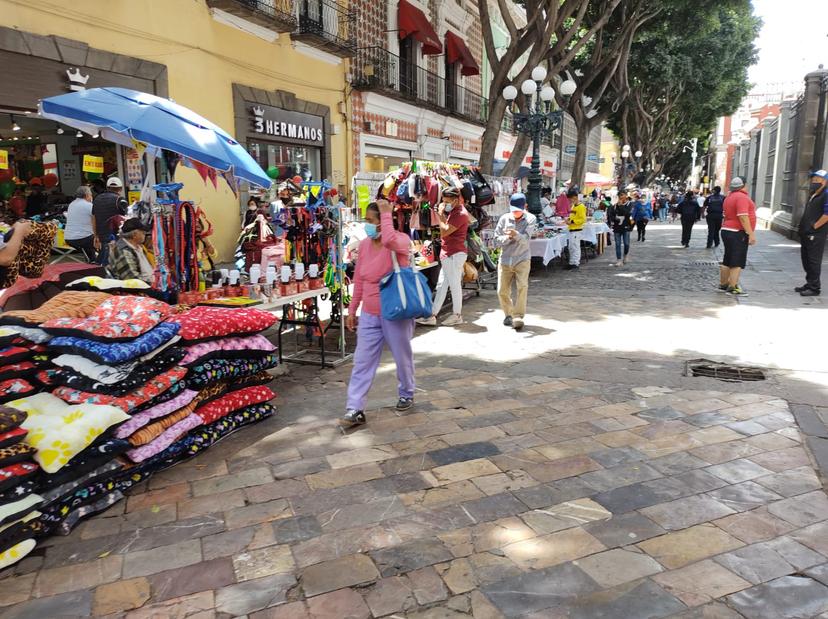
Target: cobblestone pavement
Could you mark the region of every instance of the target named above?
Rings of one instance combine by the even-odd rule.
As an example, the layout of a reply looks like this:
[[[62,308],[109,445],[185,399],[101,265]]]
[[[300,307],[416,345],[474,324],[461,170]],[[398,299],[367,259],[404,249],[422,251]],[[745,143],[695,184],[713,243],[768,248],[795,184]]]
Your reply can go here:
[[[493,291],[467,303],[465,326],[417,331],[418,403],[407,415],[394,412],[394,365],[385,362],[375,384],[368,426],[344,434],[337,426],[349,366],[321,372],[297,367],[276,380],[280,415],[228,439],[198,458],[158,475],[120,504],[79,526],[69,537],[51,539],[17,567],[0,574],[0,617],[109,616],[113,617],[396,618],[654,619],[663,617],[730,619],[828,618],[828,503],[816,466],[825,416],[826,360],[803,352],[824,326],[825,301],[789,295],[799,278],[794,244],[763,232],[744,281],[752,296],[736,300],[711,290],[716,267],[684,267],[687,262],[716,260],[705,249],[675,250],[678,227],[655,225],[627,268],[615,270],[604,255],[574,273],[535,269],[526,330],[520,334],[502,327]],[[700,357],[765,365],[767,381],[735,384],[684,375],[684,362]],[[691,284],[682,288],[674,280],[685,271]]]

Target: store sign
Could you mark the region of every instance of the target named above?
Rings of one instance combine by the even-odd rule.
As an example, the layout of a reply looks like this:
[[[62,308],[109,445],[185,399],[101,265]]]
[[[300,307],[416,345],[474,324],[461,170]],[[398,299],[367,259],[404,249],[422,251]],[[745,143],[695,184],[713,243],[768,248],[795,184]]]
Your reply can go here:
[[[98,157],[90,155],[84,155],[83,159],[82,170],[83,172],[103,174],[104,170],[104,161],[103,157]]]
[[[74,71],[67,69],[66,72],[69,82],[69,90],[72,92],[77,92],[86,90],[86,85],[91,75],[82,75],[79,69],[75,68]]]
[[[0,169],[5,170],[9,168],[8,155],[8,151],[4,150],[0,150]]]
[[[273,137],[279,141],[307,145],[324,146],[324,124],[323,117],[280,109],[275,107],[258,105],[250,108],[253,133]]]

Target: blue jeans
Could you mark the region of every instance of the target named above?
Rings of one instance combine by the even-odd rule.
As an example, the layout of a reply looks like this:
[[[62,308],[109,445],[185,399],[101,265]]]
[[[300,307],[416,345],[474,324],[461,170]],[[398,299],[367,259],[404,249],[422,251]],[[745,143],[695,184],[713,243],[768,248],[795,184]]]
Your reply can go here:
[[[659,209],[659,217],[660,221],[666,221],[667,219],[668,210],[667,207],[665,207]]]
[[[622,260],[622,249],[621,245],[623,240],[624,249],[623,254],[625,256],[629,253],[630,245],[630,230],[626,230],[622,232],[614,232],[614,237],[616,256],[618,260]]]

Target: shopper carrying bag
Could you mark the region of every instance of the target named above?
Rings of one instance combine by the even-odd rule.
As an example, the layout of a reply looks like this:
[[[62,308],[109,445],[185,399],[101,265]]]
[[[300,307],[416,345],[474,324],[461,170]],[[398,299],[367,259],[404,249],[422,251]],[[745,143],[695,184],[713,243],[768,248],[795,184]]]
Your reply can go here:
[[[382,199],[368,205],[365,217],[367,238],[360,243],[358,257],[353,279],[354,288],[346,322],[348,330],[357,332],[357,342],[352,373],[348,388],[346,412],[342,419],[344,425],[352,426],[366,423],[365,404],[385,347],[389,348],[397,365],[398,395],[397,410],[403,411],[412,408],[415,387],[413,354],[411,343],[414,330],[414,316],[430,315],[428,287],[421,274],[410,269],[410,239],[406,234],[396,231],[393,224],[392,204]],[[358,320],[356,314],[361,307],[361,313]]]

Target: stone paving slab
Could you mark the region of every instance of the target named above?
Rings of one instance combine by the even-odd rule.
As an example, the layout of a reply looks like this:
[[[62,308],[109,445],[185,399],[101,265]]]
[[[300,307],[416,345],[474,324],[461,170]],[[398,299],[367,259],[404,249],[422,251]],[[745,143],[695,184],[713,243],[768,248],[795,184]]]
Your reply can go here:
[[[612,269],[607,256],[591,261],[576,274],[535,269],[531,278],[530,314],[522,334],[503,328],[493,295],[486,293],[464,309],[470,325],[418,331],[414,343],[418,363],[416,407],[403,415],[392,409],[396,381],[392,363],[385,358],[375,382],[367,426],[343,433],[336,421],[350,369],[291,368],[277,380],[279,415],[218,445],[197,459],[153,477],[112,509],[82,524],[66,538],[50,538],[28,559],[0,574],[0,617],[104,616],[115,617],[381,618],[408,619],[533,619],[652,618],[711,619],[828,617],[828,502],[817,469],[828,409],[806,401],[823,388],[813,373],[771,374],[765,383],[737,384],[683,376],[684,360],[705,357],[770,365],[776,359],[793,364],[795,356],[773,332],[756,331],[755,320],[781,321],[793,307],[804,330],[824,302],[784,298],[782,277],[762,281],[763,266],[772,261],[794,268],[786,246],[753,253],[744,284],[757,294],[738,300],[711,291],[716,268],[687,265],[710,257],[704,249],[674,249],[676,229],[654,226],[646,244],[636,244],[629,268]],[[735,351],[722,345],[724,336],[751,322],[756,349]],[[770,244],[774,237],[762,232],[759,243]]]

